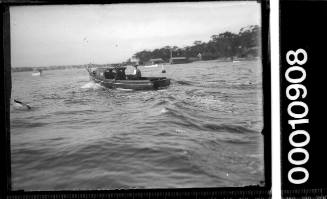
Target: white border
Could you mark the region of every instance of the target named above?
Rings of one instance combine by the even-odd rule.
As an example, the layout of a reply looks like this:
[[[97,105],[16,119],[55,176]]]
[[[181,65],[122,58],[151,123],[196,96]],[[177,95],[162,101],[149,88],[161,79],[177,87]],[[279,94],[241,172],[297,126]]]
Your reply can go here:
[[[280,149],[281,143],[280,114],[280,78],[279,74],[280,58],[279,46],[280,48],[279,33],[279,0],[270,0],[270,35],[271,41],[270,45],[271,55],[271,112],[271,123],[272,127],[271,132],[272,156],[271,162],[272,170],[272,187],[271,191],[273,199],[281,199],[281,153]]]

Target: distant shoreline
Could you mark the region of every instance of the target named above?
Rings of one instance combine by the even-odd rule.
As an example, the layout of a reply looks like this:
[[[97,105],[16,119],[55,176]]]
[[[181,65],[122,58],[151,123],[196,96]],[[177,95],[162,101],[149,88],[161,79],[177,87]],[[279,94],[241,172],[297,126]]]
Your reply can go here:
[[[43,70],[41,71],[50,70],[59,70],[72,69],[76,69],[85,68],[90,64],[84,64],[82,65],[66,65],[54,66],[36,67],[12,67],[11,70],[13,72],[23,72],[32,71]],[[107,64],[100,64],[102,65],[97,64],[93,64],[91,65],[102,66],[109,65]]]
[[[108,66],[113,64],[84,64],[82,65],[66,65],[56,66],[38,67],[12,67],[11,70],[13,72],[24,72],[41,70],[45,71],[46,70],[59,70],[74,69],[78,69],[85,68],[90,65],[100,67]],[[231,61],[230,59],[226,58],[218,58],[220,59],[208,60],[203,60],[195,61],[192,63],[199,62],[227,62]],[[232,61],[245,61],[258,60],[261,58],[259,57],[254,57],[252,58],[236,58]],[[163,63],[166,64],[170,64],[168,63]]]

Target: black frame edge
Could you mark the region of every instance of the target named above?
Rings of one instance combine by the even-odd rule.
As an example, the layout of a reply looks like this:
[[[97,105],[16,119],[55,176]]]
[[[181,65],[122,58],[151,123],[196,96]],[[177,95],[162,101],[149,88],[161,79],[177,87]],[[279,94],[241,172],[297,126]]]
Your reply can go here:
[[[1,193],[0,191],[1,196],[6,196],[11,189],[11,169],[10,164],[11,160],[10,151],[10,107],[11,85],[11,71],[10,48],[10,21],[9,6],[1,3],[1,14],[2,18],[1,22],[3,35],[2,39],[1,58],[2,65],[1,70],[1,87],[3,90],[1,97],[1,120],[4,121],[1,132],[0,137],[0,143],[1,141],[0,148],[0,161],[4,164],[1,164],[1,176],[3,176],[1,179]]]
[[[265,178],[266,188],[270,189],[272,184],[271,165],[271,157],[272,153],[271,148],[271,139],[272,135],[271,130],[271,75],[270,77],[271,72],[270,51],[270,28],[269,19],[270,9],[269,0],[262,0],[261,2],[262,36],[261,34],[262,42],[262,61],[263,73],[262,77],[263,89],[263,97],[264,125],[263,129],[264,143],[264,158],[265,174]]]

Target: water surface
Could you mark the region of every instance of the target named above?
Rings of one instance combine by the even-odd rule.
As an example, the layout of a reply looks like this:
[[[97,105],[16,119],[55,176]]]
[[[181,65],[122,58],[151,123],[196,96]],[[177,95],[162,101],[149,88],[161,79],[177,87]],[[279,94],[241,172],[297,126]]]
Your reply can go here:
[[[156,91],[136,91],[110,90],[90,82],[87,71],[82,69],[44,71],[43,76],[32,76],[31,72],[22,72],[12,73],[13,83],[12,98],[24,101],[31,106],[32,110],[25,110],[11,105],[11,148],[13,189],[38,190],[87,189],[146,188],[222,187],[231,186],[243,186],[257,184],[263,180],[263,139],[260,133],[263,127],[262,104],[262,85],[261,63],[257,61],[227,62],[207,61],[173,65],[167,65],[165,74],[161,74],[161,68],[140,68],[144,76],[166,76],[172,79],[170,87]]]

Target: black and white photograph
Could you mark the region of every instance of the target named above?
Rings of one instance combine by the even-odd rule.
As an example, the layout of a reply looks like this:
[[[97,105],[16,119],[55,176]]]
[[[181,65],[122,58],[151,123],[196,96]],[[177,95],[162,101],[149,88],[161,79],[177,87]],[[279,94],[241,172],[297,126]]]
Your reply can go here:
[[[216,2],[142,3],[130,3],[87,5],[24,5],[10,6],[10,41],[11,67],[10,126],[11,181],[12,190],[39,191],[140,189],[155,189],[265,186],[264,141],[262,134],[264,123],[261,4],[255,1],[224,1]]]

